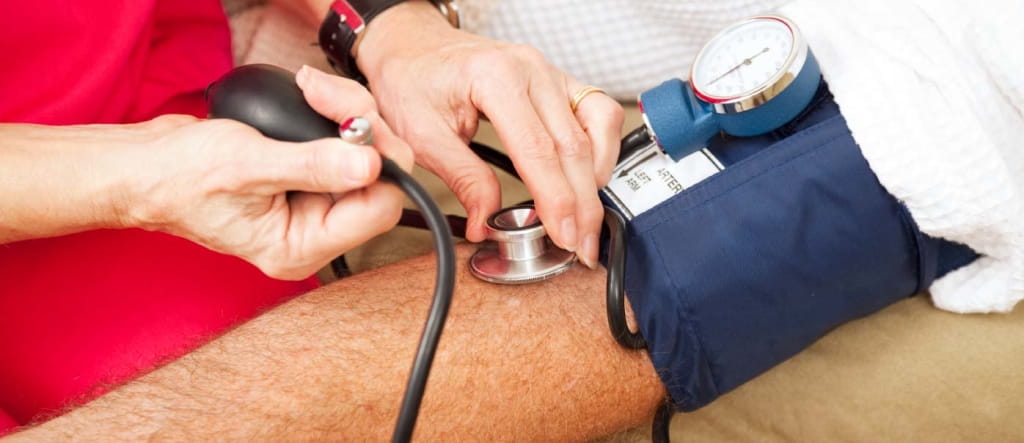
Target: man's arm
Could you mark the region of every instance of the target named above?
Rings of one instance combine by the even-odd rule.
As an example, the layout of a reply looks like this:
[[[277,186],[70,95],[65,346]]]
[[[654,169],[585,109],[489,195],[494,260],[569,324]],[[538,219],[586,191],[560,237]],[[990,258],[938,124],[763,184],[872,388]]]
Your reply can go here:
[[[169,438],[195,440],[218,439],[305,439],[386,437],[391,434],[417,342],[431,301],[435,264],[432,257],[425,256],[351,277],[284,304],[190,354],[65,415],[13,436],[15,440],[51,440],[85,436],[125,439]],[[467,440],[578,440],[612,433],[648,421],[664,391],[645,352],[620,349],[609,333],[604,311],[604,270],[589,271],[580,266],[548,282],[521,286],[498,286],[474,279],[463,266],[458,272],[457,291],[428,384],[415,435],[424,441]],[[458,247],[459,263],[465,263],[473,248]]]

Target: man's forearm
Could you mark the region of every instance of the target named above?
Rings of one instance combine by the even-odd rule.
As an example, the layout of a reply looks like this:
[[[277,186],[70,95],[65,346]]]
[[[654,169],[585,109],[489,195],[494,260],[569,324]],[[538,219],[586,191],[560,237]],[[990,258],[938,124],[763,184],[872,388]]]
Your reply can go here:
[[[352,277],[296,299],[244,325],[192,353],[81,408],[14,436],[28,439],[97,436],[125,439],[172,437],[190,439],[229,438],[290,439],[385,437],[391,433],[419,335],[429,306],[435,266],[432,257],[422,257]],[[522,286],[496,286],[478,281],[461,268],[451,312],[433,367],[415,436],[426,441],[461,439],[575,440],[607,434],[648,421],[664,391],[645,352],[622,350],[609,335],[604,313],[604,272],[579,268],[548,282]],[[470,255],[470,246],[459,247],[460,264]]]

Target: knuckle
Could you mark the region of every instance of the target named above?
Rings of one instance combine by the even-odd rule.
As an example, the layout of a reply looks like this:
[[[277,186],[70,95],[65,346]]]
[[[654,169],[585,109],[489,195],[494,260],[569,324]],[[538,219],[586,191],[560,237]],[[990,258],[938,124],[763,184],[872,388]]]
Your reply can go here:
[[[493,73],[514,70],[514,62],[507,52],[499,49],[489,49],[480,52],[470,60],[470,68],[478,74],[488,75]]]
[[[545,57],[542,51],[532,46],[523,44],[514,45],[513,50],[519,57],[532,63],[546,63]]]
[[[625,118],[625,112],[622,106],[617,102],[610,99],[604,102],[607,103],[606,108],[603,112],[611,121],[616,122],[620,127]]]
[[[545,134],[538,131],[531,131],[518,138],[521,142],[518,151],[523,157],[534,160],[549,162],[558,161],[555,149],[554,142]]]
[[[548,200],[550,207],[554,213],[558,214],[567,215],[575,214],[577,209],[577,201],[574,195],[570,191],[560,192],[552,195]]]
[[[573,160],[590,159],[592,152],[591,142],[583,131],[572,131],[571,133],[561,138],[558,144],[558,149],[561,156],[569,160]]]
[[[523,65],[523,59],[504,50],[494,49],[483,53],[476,59],[471,62],[471,73],[474,80],[479,82],[485,91],[493,95],[495,99],[504,100],[511,94],[519,94],[528,89],[529,77],[528,72]]]
[[[470,168],[461,168],[447,179],[450,188],[454,194],[463,198],[469,198],[481,189],[481,187],[490,187],[491,183],[497,182],[497,177],[492,169],[484,167],[479,168],[474,167]]]

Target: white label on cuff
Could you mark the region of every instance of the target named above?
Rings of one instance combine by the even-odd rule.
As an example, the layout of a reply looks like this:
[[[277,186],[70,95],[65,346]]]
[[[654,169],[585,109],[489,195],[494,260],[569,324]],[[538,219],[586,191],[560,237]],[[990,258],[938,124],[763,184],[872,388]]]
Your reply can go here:
[[[603,191],[620,209],[627,219],[631,219],[667,200],[674,195],[689,188],[710,176],[724,169],[715,156],[705,149],[696,152],[674,163],[658,146],[652,143],[616,166],[611,180]]]

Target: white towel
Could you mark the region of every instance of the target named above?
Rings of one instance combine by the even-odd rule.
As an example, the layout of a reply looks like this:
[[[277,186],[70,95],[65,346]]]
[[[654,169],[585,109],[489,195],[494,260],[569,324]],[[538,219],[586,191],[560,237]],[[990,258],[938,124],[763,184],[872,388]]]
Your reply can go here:
[[[979,1],[804,0],[783,7],[782,12],[796,21],[808,38],[852,132],[874,172],[889,192],[905,203],[923,232],[968,245],[984,257],[936,281],[931,288],[933,300],[938,307],[957,312],[1008,312],[1024,295],[1024,74],[1024,60],[1018,46],[1024,42],[1024,3],[1019,0]]]

